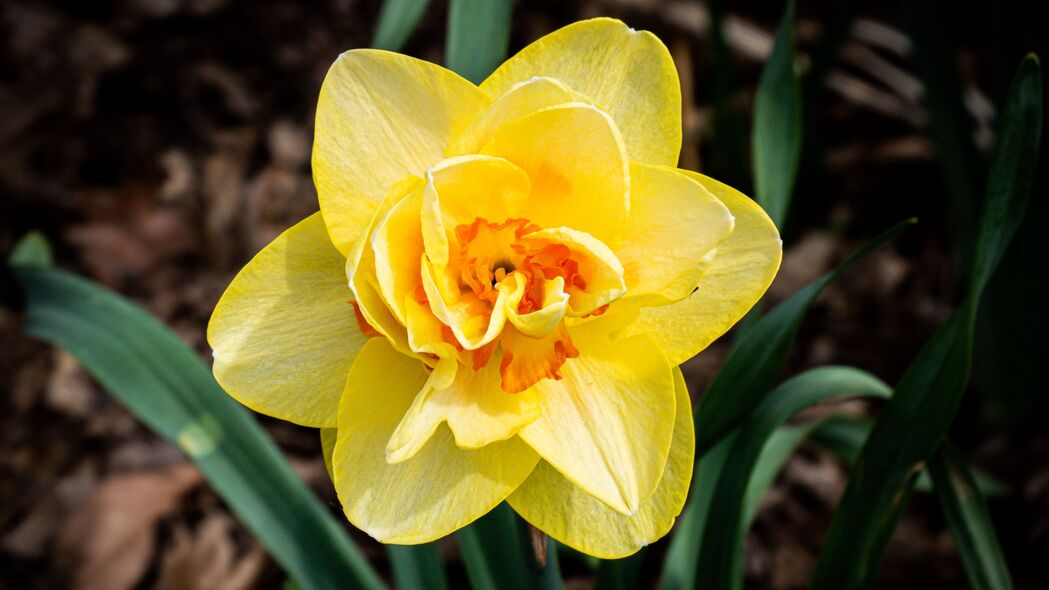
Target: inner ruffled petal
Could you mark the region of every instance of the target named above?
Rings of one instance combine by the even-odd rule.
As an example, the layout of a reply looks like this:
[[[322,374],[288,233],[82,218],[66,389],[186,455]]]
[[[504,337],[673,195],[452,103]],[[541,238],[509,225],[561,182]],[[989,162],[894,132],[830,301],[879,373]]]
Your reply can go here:
[[[589,234],[564,227],[557,227],[531,233],[522,240],[523,248],[531,254],[525,263],[548,279],[559,277],[563,279],[565,292],[569,295],[569,316],[579,317],[596,312],[625,294],[626,290],[623,267],[617,257],[606,245]]]

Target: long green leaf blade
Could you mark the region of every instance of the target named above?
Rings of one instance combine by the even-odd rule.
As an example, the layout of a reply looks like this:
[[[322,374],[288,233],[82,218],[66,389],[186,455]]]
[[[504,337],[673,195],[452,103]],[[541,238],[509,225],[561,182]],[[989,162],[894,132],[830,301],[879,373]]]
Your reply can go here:
[[[13,270],[27,294],[26,332],[68,350],[105,387],[151,429],[179,446],[197,465],[223,499],[273,556],[304,589],[364,588],[377,589],[384,586],[341,527],[291,469],[286,460],[252,417],[220,388],[200,358],[165,327],[137,307],[101,287],[67,273],[42,266],[13,265]]]
[[[802,319],[812,303],[825,286],[854,262],[880,247],[916,221],[911,219],[899,223],[867,243],[836,269],[811,283],[784,301],[745,332],[721,368],[707,392],[702,398],[696,413],[697,455],[701,455],[730,430],[736,426],[761,403],[785,362],[792,342]]]
[[[949,36],[954,28],[948,20],[943,18],[941,7],[931,2],[917,2],[903,1],[900,5],[903,20],[913,41],[913,56],[924,89],[924,99],[929,115],[930,128],[947,193],[947,216],[952,228],[953,237],[964,261],[968,262],[976,228],[979,180],[981,176],[981,162],[973,139],[974,123],[963,102],[964,92],[958,69],[957,50]]]
[[[556,543],[551,539],[547,541],[546,566],[540,567],[534,558],[527,526],[506,503],[502,503],[486,515],[455,533],[473,590],[530,590],[536,588],[559,590],[563,587],[557,558]]]
[[[382,6],[375,34],[372,43],[372,47],[393,51],[400,51],[417,26],[431,0],[385,0]]]
[[[505,59],[509,44],[509,33],[512,9],[512,2],[508,0],[451,0],[448,17],[446,47],[446,66],[472,82],[479,84]]]
[[[835,454],[841,461],[850,466],[855,462],[872,427],[873,421],[867,418],[838,416],[820,422],[809,435],[813,441]],[[1009,486],[983,471],[971,467],[970,471],[980,493],[986,497],[1009,494]],[[933,485],[927,469],[918,476],[915,485],[915,492],[933,492]]]
[[[646,552],[642,550],[630,556],[619,559],[601,560],[594,586],[594,590],[633,590],[639,587],[642,566]]]
[[[1042,75],[1038,58],[1032,54],[1023,61],[1014,81],[1002,113],[986,191],[985,208],[981,217],[971,275],[970,297],[979,297],[999,264],[1022,221],[1038,168],[1043,116]]]
[[[795,68],[794,0],[790,0],[779,28],[771,55],[762,72],[755,100],[752,140],[756,198],[777,226],[781,228],[787,214],[796,178],[801,155],[803,133],[801,87]]]
[[[700,456],[693,473],[693,482],[702,482],[702,485],[693,484],[690,489],[688,502],[682,515],[675,524],[674,531],[664,564],[659,589],[664,590],[691,590],[695,584],[702,532],[706,526],[714,491],[737,432],[734,431],[723,437],[708,451]]]
[[[403,589],[436,590],[447,590],[448,584],[442,566],[441,560],[436,542],[419,545],[406,546],[402,545],[386,545],[387,553],[390,560],[396,587]]]
[[[768,441],[782,424],[799,411],[830,399],[857,396],[889,397],[891,390],[886,384],[866,372],[849,367],[828,366],[810,370],[787,381],[770,394],[754,413],[738,430],[717,483],[702,541],[698,564],[698,587],[717,589],[737,589],[742,587],[742,547],[747,517],[746,501],[748,486]],[[764,480],[772,481],[767,475]]]
[[[812,588],[820,589],[864,588],[870,583],[923,461],[927,461],[936,452],[955,414],[969,376],[973,328],[982,292],[1018,227],[1029,196],[1039,150],[1042,115],[1041,74],[1037,59],[1031,56],[1021,64],[1003,111],[974,257],[969,297],[925,346],[897,384],[893,399],[878,419],[858,459],[829,530],[816,568]]]
[[[976,590],[1010,590],[1013,586],[991,519],[974,475],[956,449],[948,441],[929,463],[928,470],[971,585]]]

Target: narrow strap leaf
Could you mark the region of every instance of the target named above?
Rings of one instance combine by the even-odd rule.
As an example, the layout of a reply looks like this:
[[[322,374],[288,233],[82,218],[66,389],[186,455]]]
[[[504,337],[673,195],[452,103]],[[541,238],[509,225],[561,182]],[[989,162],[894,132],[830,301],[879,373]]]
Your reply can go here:
[[[728,357],[698,406],[695,419],[697,440],[697,457],[701,455],[756,408],[768,393],[774,380],[782,368],[802,318],[823,288],[853,263],[886,243],[916,221],[911,219],[900,222],[867,243],[836,269],[811,283],[781,303],[747,330]]]
[[[742,588],[742,544],[747,522],[748,485],[759,466],[759,461],[767,444],[782,424],[799,411],[830,399],[857,396],[887,398],[892,390],[879,379],[861,370],[849,367],[828,366],[810,370],[787,381],[771,393],[743,425],[738,430],[717,483],[699,553],[697,586],[701,588],[724,589]],[[768,451],[767,457],[773,468],[762,470],[761,481],[770,482],[779,466],[790,455],[781,447],[793,448],[808,430],[781,432],[779,448]]]
[[[447,67],[474,83],[479,84],[505,59],[509,44],[509,32],[513,2],[509,0],[451,0],[448,17],[446,45],[446,63]]]
[[[942,14],[942,7],[932,2],[914,2],[904,1],[899,3],[903,20],[913,44],[913,58],[924,89],[924,99],[929,115],[930,134],[936,146],[937,157],[946,190],[946,215],[951,226],[954,241],[963,261],[969,261],[976,229],[982,164],[973,139],[974,122],[963,101],[965,95],[959,73],[958,52],[949,36],[955,28]]]
[[[703,532],[710,514],[710,508],[719,477],[724,470],[728,455],[738,431],[733,431],[723,437],[711,448],[699,458],[693,473],[693,484],[690,489],[688,502],[682,515],[675,524],[675,530],[667,554],[660,580],[660,590],[690,590],[695,587],[698,559]]]
[[[530,543],[527,526],[506,503],[502,503],[483,517],[455,533],[471,586],[475,590],[530,590],[536,588],[548,590],[559,590],[563,588],[556,550],[557,544],[552,539],[548,540],[545,566],[539,566],[535,561]]]
[[[639,587],[642,563],[647,552],[643,550],[622,559],[602,560],[597,573],[597,578],[594,586],[595,590],[633,590]]]
[[[436,541],[427,544],[409,546],[399,545],[387,545],[386,549],[390,562],[396,587],[406,589],[435,590],[447,590],[448,586]]]
[[[827,535],[811,585],[816,589],[867,588],[878,566],[922,464],[936,453],[956,412],[969,377],[974,326],[981,294],[1020,223],[1028,199],[1038,156],[1042,119],[1041,75],[1037,59],[1029,56],[1020,66],[1003,110],[977,241],[968,298],[920,352],[898,383],[892,400],[876,422],[858,458]]]
[[[789,0],[779,28],[771,55],[763,70],[756,93],[752,142],[756,198],[777,226],[781,228],[787,214],[801,157],[803,127],[802,122],[802,102],[800,82],[795,70],[794,0]]]
[[[872,427],[873,421],[867,417],[837,416],[819,422],[809,435],[812,440],[833,453],[844,463],[849,466],[855,462]],[[986,497],[1006,495],[1009,491],[1009,486],[983,471],[974,468],[970,468],[977,490]],[[927,468],[918,477],[915,483],[915,492],[933,492],[933,483]]]
[[[929,463],[928,471],[932,478],[934,489],[942,506],[963,565],[974,590],[1010,590],[1013,586],[992,522],[979,487],[972,471],[955,448],[947,441]]]
[[[134,305],[111,292],[78,277],[44,266],[24,266],[25,255],[12,267],[27,296],[26,332],[63,348],[147,426],[179,446],[197,466],[237,516],[299,584],[305,589],[383,588],[382,582],[347,536],[343,528],[294,473],[278,449],[252,417],[219,387],[202,361],[168,329]]]
[[[372,47],[393,51],[400,51],[416,28],[431,0],[385,0],[382,6],[376,30],[372,43]]]

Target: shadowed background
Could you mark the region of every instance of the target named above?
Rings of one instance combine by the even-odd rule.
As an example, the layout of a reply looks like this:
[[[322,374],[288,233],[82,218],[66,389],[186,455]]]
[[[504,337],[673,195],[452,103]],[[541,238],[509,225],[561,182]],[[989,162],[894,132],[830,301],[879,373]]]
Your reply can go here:
[[[344,0],[311,4],[222,0],[136,0],[78,4],[11,0],[0,7],[0,249],[5,255],[24,232],[39,228],[53,242],[58,265],[96,280],[144,305],[208,359],[203,332],[212,307],[233,274],[273,237],[318,208],[309,170],[313,113],[321,79],[338,52],[371,43],[380,3]],[[998,109],[1014,70],[1026,51],[1044,51],[1049,9],[1037,2],[931,3],[928,8],[854,0],[798,4],[799,66],[809,74],[805,89],[805,148],[792,207],[784,224],[785,259],[767,302],[771,306],[840,262],[856,246],[899,219],[917,215],[920,224],[831,284],[805,319],[785,375],[822,364],[853,364],[893,384],[958,302]],[[285,577],[174,447],[156,438],[86,376],[72,357],[22,335],[19,292],[4,266],[0,287],[0,588],[169,589],[281,588]],[[987,295],[977,334],[974,378],[950,435],[970,462],[1008,486],[1008,492],[989,501],[1007,559],[1019,588],[1043,587],[1049,553],[1049,438],[1045,395],[1047,246],[1038,226],[1047,219],[1044,165],[1024,225]],[[511,51],[573,20],[606,14],[654,32],[671,48],[683,84],[685,137],[680,166],[709,174],[752,194],[749,142],[754,91],[782,11],[781,3],[668,0],[517,1],[512,22]],[[826,450],[807,443],[791,458],[764,501],[745,545],[747,586],[782,589],[806,587],[848,471]],[[956,588],[967,582],[934,497],[916,494],[883,562],[877,587]],[[263,419],[302,476],[338,511],[314,431]],[[433,1],[403,51],[442,64],[447,3]],[[698,399],[728,352],[728,337],[683,366],[693,396]],[[595,578],[584,560],[567,553],[561,563],[569,588],[589,588]],[[441,544],[454,588],[465,583],[454,542]],[[359,532],[354,537],[383,573],[389,568],[378,545]],[[644,564],[643,580],[656,580],[659,545]],[[711,10],[723,17],[723,37],[710,35]],[[863,401],[833,411],[872,412]],[[826,53],[834,34],[843,38],[838,52]]]

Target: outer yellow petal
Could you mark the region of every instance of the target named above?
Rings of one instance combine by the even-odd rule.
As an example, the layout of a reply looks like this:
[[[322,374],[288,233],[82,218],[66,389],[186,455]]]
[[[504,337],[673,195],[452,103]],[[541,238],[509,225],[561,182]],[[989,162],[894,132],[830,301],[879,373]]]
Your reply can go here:
[[[337,428],[323,428],[319,430],[322,451],[322,455],[326,470],[330,478],[334,483],[334,473],[332,461],[335,443],[337,439]]]
[[[680,513],[687,497],[693,469],[695,444],[690,399],[680,369],[674,368],[677,409],[671,448],[661,479],[655,491],[634,516],[625,516],[613,510],[566,479],[545,461],[541,461],[531,475],[506,501],[525,519],[560,542],[590,555],[605,559],[612,559],[624,557],[657,540],[667,533]]]
[[[433,64],[395,53],[361,48],[343,53],[331,67],[322,86],[317,109],[312,167],[321,209],[333,243],[344,255],[363,234],[373,212],[394,182],[408,175],[422,176],[425,170],[442,159],[451,138],[459,134],[488,105],[489,99],[472,84],[453,73]]]
[[[448,151],[450,155],[469,154],[478,152],[490,139],[494,132],[507,123],[546,108],[575,101],[586,101],[586,97],[574,92],[562,83],[550,78],[537,77],[515,84],[509,91],[494,102],[460,135],[453,139]]]
[[[407,196],[393,207],[377,226],[371,238],[371,243],[375,258],[375,269],[377,281],[384,299],[398,321],[403,325],[407,324],[405,300],[412,296],[419,282],[420,270],[419,262],[423,252],[422,228],[420,218],[422,196],[420,191]]]
[[[540,417],[520,431],[520,436],[570,481],[622,514],[634,514],[651,495],[661,477],[670,447],[676,406],[671,367],[649,338],[637,337],[620,340],[613,344],[602,334],[596,334],[581,326],[570,333],[580,357],[569,360],[562,368],[563,380],[543,380],[535,386],[541,404]]]
[[[702,185],[673,168],[631,164],[631,209],[622,244],[615,253],[624,266],[628,297],[641,301],[662,304],[680,300],[689,295],[699,282],[704,270],[703,257],[731,234],[734,221],[728,209]]]
[[[679,364],[695,355],[728,330],[759,300],[774,278],[782,258],[782,245],[778,231],[765,213],[754,201],[730,187],[703,175],[683,170],[681,172],[698,181],[723,202],[735,218],[735,226],[731,235],[719,245],[716,255],[703,274],[696,291],[682,301],[661,307],[647,307],[641,310],[639,317],[623,334],[646,333],[656,340],[672,364]]]
[[[550,77],[585,95],[614,119],[624,138],[631,161],[672,166],[677,165],[682,136],[680,83],[670,53],[657,37],[646,31],[636,31],[615,19],[600,18],[571,24],[536,41],[503,64],[480,87],[492,97],[502,96],[516,84],[537,76]]]
[[[384,543],[417,544],[440,538],[462,527],[491,510],[525,480],[538,461],[537,455],[516,437],[472,451],[457,448],[449,429],[441,427],[429,441],[411,460],[393,465],[386,463],[385,447],[396,426],[428,378],[420,362],[397,352],[384,339],[374,338],[365,344],[351,370],[339,412],[338,435],[333,455],[335,487],[347,517],[353,524]]]
[[[461,366],[455,374],[455,379],[448,388],[440,389],[432,388],[433,376],[417,396],[391,437],[386,449],[388,463],[398,463],[414,456],[427,442],[441,423],[446,421],[453,434],[457,446],[464,449],[477,449],[492,443],[508,439],[539,415],[539,407],[536,393],[530,390],[515,394],[508,394],[500,388],[501,381],[500,370],[501,353],[497,353],[486,366],[476,371]]]
[[[507,159],[527,172],[532,182],[531,194],[520,215],[543,227],[565,226],[589,233],[609,245],[617,245],[629,208],[629,166],[621,136],[609,116],[595,107],[581,103],[570,103],[542,110],[504,125],[496,131],[482,153]]]
[[[232,397],[256,411],[301,425],[318,427],[335,425],[339,401],[350,366],[366,338],[360,331],[350,302],[352,298],[343,269],[345,260],[330,242],[320,215],[314,214],[286,231],[256,255],[233,280],[217,304],[208,326],[208,341],[214,352],[214,373],[217,380]]]

